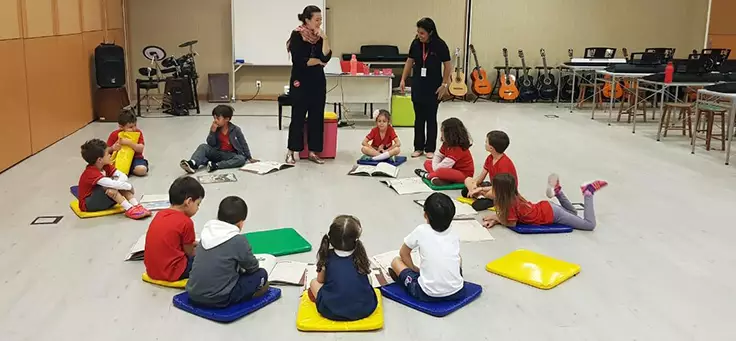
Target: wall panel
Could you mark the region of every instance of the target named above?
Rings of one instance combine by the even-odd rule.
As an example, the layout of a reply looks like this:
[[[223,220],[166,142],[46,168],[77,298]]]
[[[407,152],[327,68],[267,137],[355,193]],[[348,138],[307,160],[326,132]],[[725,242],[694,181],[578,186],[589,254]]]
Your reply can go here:
[[[82,21],[80,9],[80,0],[56,0],[57,11],[56,12],[58,16],[58,34],[62,35],[78,33],[82,31]]]
[[[54,35],[55,20],[53,0],[23,0],[25,13],[25,36],[26,38],[50,36]]]
[[[0,55],[3,61],[0,65],[0,117],[0,134],[6,142],[13,146],[2,150],[0,154],[0,172],[32,154],[31,144],[28,99],[27,95],[24,52],[22,39],[0,41]]]
[[[21,15],[21,0],[0,0],[0,40],[13,39],[19,38],[22,36]]]
[[[81,0],[81,10],[83,31],[97,31],[103,29],[103,0]]]

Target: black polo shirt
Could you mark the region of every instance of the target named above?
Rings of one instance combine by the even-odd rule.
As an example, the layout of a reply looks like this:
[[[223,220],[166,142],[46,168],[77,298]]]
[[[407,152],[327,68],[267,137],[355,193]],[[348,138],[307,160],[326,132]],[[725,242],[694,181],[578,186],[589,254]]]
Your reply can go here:
[[[442,66],[443,62],[451,61],[450,51],[446,43],[440,38],[436,37],[432,37],[428,43],[424,44],[417,37],[413,40],[409,49],[409,57],[414,60],[411,88],[412,99],[425,99],[436,98],[436,91],[438,87],[442,85],[443,79]],[[421,77],[421,69],[426,67],[426,77]],[[426,52],[426,61],[422,56]]]

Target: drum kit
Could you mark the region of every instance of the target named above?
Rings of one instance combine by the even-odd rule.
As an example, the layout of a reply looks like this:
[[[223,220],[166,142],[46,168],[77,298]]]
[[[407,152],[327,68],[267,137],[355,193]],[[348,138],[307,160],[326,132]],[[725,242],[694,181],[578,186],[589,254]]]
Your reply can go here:
[[[164,49],[158,46],[148,46],[141,50],[146,59],[150,60],[150,66],[138,70],[140,75],[148,78],[147,83],[155,83],[155,88],[158,88],[158,83],[165,82],[163,99],[161,103],[164,113],[179,116],[188,115],[189,110],[195,109],[200,114],[198,99],[197,86],[199,77],[197,72],[195,60],[197,54],[193,47],[199,41],[193,40],[178,45],[179,48],[188,48],[188,52],[178,57],[167,55]],[[146,92],[146,98],[151,99]]]

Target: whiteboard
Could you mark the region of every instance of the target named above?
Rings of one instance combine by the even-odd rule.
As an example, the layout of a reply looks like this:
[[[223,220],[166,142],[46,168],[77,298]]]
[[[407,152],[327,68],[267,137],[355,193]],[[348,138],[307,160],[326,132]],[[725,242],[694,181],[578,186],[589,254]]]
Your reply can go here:
[[[290,66],[291,62],[286,49],[286,43],[291,33],[300,23],[296,16],[308,5],[316,5],[322,10],[323,22],[323,28],[326,27],[326,15],[325,0],[231,0],[233,61],[237,59],[243,59],[246,64],[266,66]]]

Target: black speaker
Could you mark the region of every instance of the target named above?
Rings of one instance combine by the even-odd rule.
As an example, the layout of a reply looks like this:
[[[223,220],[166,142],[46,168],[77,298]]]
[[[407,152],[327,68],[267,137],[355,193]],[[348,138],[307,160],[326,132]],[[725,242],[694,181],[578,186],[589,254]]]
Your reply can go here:
[[[114,44],[102,43],[95,48],[95,72],[97,85],[102,88],[119,88],[125,86],[126,80],[124,49],[120,46]]]

